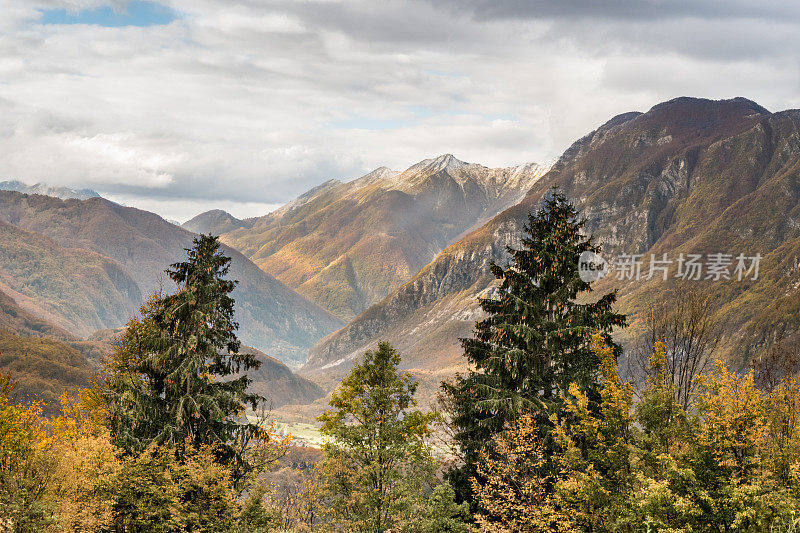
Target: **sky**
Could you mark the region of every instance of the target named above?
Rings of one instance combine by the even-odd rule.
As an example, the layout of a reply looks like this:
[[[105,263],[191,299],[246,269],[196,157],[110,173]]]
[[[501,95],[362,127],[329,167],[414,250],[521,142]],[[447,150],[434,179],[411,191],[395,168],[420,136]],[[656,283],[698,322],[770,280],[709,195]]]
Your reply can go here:
[[[681,96],[753,99],[771,111],[800,107],[800,2],[725,0],[404,0],[167,0],[126,2],[119,0],[0,0],[0,179],[94,189],[110,199],[183,221],[207,209],[222,208],[239,217],[262,215],[327,179],[353,179],[381,165],[401,170],[423,159],[451,152],[459,159],[493,167],[554,160],[573,142],[618,113],[646,110],[662,101]]]

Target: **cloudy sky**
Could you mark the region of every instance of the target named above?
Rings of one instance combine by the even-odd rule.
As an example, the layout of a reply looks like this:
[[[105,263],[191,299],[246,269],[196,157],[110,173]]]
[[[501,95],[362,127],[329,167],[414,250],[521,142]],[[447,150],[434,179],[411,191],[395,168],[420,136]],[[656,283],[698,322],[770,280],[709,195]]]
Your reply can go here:
[[[182,221],[208,208],[221,207],[240,217],[261,214],[328,178],[350,179],[382,165],[401,170],[421,159],[447,153],[492,167],[556,158],[570,143],[614,115],[631,110],[644,111],[660,101],[683,95],[717,98],[745,96],[774,111],[800,106],[800,2],[789,1],[559,0],[363,0],[160,0],[151,2],[111,0],[0,0],[0,178],[95,189],[110,198]]]

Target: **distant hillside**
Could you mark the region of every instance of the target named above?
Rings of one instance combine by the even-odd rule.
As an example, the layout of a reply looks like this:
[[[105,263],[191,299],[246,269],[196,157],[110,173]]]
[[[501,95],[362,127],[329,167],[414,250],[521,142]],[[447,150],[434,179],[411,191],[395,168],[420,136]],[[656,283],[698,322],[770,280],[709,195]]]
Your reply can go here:
[[[79,199],[83,200],[94,197],[100,196],[97,192],[90,189],[80,189],[76,190],[71,188],[50,186],[44,183],[37,183],[33,185],[29,185],[19,181],[4,181],[0,183],[0,190],[21,192],[27,194],[33,194],[44,195],[64,199]]]
[[[294,373],[285,365],[276,359],[269,356],[260,351],[243,345],[240,351],[244,353],[253,353],[261,363],[259,370],[251,370],[247,372],[248,376],[252,381],[249,390],[264,397],[269,407],[277,408],[287,404],[308,404],[324,396],[324,391],[316,384]]]
[[[37,400],[42,402],[46,412],[53,413],[58,409],[60,396],[63,392],[72,393],[89,386],[94,372],[81,352],[56,339],[37,337],[27,337],[15,335],[6,331],[0,330],[0,369],[10,371],[17,386],[16,391],[18,401],[26,401]]]
[[[405,282],[448,245],[504,209],[519,201],[547,168],[533,164],[501,169],[493,169],[460,161],[448,154],[434,159],[427,159],[400,173],[382,167],[352,182],[329,181],[308,192],[289,204],[263,217],[238,222],[241,227],[223,235],[222,240],[247,255],[261,268],[341,318],[349,320]],[[207,216],[215,220],[221,215]]]
[[[800,328],[800,180],[800,110],[772,113],[744,98],[720,101],[681,98],[655,106],[646,113],[629,113],[615,118],[572,145],[553,168],[533,186],[526,198],[443,252],[409,281],[342,329],[313,347],[303,373],[329,385],[345,372],[354,358],[381,339],[392,341],[407,356],[403,364],[429,379],[447,377],[465,365],[457,338],[470,335],[472,325],[480,315],[476,300],[479,295],[490,295],[494,285],[487,269],[491,261],[507,262],[506,244],[516,245],[527,213],[536,209],[547,190],[555,184],[567,193],[588,218],[588,227],[612,258],[619,253],[643,253],[645,273],[651,254],[667,253],[676,260],[678,253],[762,253],[761,276],[757,281],[696,282],[695,288],[712,297],[716,320],[726,328],[720,353],[740,366],[781,331]],[[611,275],[596,285],[597,293],[620,289],[619,310],[631,314],[632,327],[622,338],[632,339],[641,323],[638,319],[654,299],[671,294],[676,280],[622,281]]]
[[[183,224],[182,227],[195,233],[202,234],[220,235],[245,226],[245,223],[222,210],[215,209],[200,214],[191,219]]]
[[[85,336],[97,329],[124,322],[136,309],[142,297],[137,285],[119,264],[109,258],[92,251],[64,247],[44,235],[24,230],[0,220],[0,289],[15,300],[18,305],[34,315],[42,318],[76,335]]]
[[[76,340],[78,339],[65,330],[35,315],[21,307],[17,303],[13,298],[0,291],[0,330],[4,330],[18,335],[27,336],[47,336],[59,339],[65,339]]]
[[[100,366],[103,357],[113,352],[113,342],[123,333],[123,329],[101,331],[85,341],[65,340],[44,336],[33,337],[15,334],[0,327],[0,369],[11,373],[17,385],[17,400],[22,401],[37,400],[42,401],[48,413],[57,412],[61,393],[76,393],[79,389],[89,387]],[[257,370],[247,372],[251,382],[250,390],[265,397],[269,408],[278,408],[287,404],[301,405],[311,403],[324,395],[322,389],[312,382],[295,374],[283,363],[253,348],[242,346],[242,352],[256,354],[262,366]]]
[[[190,247],[194,234],[170,223],[155,214],[118,205],[101,198],[60,200],[50,197],[1,191],[0,196],[0,221],[6,222],[0,230],[19,236],[10,241],[0,240],[0,280],[9,276],[15,294],[9,293],[21,306],[77,335],[83,336],[97,329],[122,326],[145,296],[162,287],[172,290],[164,271],[169,265],[186,257],[184,249]],[[230,277],[241,281],[234,293],[241,340],[293,365],[303,363],[307,349],[320,338],[341,326],[342,322],[262,271],[244,256],[229,247],[223,251],[233,259]],[[23,249],[30,259],[21,263],[16,257]],[[43,282],[25,283],[26,278],[37,279],[41,275]],[[104,275],[82,275],[102,269]],[[103,285],[106,277],[115,289]],[[46,250],[50,255],[40,256],[39,249]],[[28,250],[36,242],[37,251]],[[19,294],[30,300],[20,301]],[[8,243],[17,242],[14,249]]]

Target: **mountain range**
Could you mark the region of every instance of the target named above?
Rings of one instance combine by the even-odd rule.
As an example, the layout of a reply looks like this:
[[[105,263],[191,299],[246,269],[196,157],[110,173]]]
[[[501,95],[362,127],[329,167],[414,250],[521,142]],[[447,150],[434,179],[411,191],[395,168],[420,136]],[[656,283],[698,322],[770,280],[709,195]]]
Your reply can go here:
[[[771,113],[754,102],[741,98],[720,101],[680,98],[655,106],[646,113],[633,112],[619,115],[576,142],[564,153],[551,170],[533,185],[523,200],[448,248],[403,285],[340,330],[319,342],[311,351],[302,373],[331,388],[357,357],[380,339],[392,342],[404,355],[404,366],[431,383],[465,368],[458,338],[470,336],[473,323],[480,315],[476,298],[490,295],[495,287],[488,265],[508,262],[506,245],[518,246],[523,223],[551,188],[558,185],[575,203],[587,220],[587,227],[611,259],[618,254],[642,254],[645,273],[651,253],[660,258],[666,253],[676,260],[680,253],[708,255],[713,253],[762,255],[759,279],[685,282],[695,284],[695,290],[711,298],[713,319],[724,328],[718,355],[742,366],[778,335],[798,329],[800,316],[800,110]],[[619,336],[624,341],[635,337],[650,304],[674,294],[678,282],[672,274],[666,283],[659,275],[650,280],[619,280],[615,274],[596,283],[596,293],[619,290],[618,310],[629,314],[630,328]]]
[[[201,232],[222,233],[222,241],[245,254],[263,270],[344,320],[350,320],[409,279],[447,246],[520,200],[547,168],[536,164],[497,169],[466,163],[448,154],[424,160],[401,172],[382,167],[350,182],[331,180],[309,191],[283,207],[265,216],[241,221],[222,211],[207,212],[185,223],[183,227]]]
[[[123,326],[146,297],[158,290],[171,290],[171,283],[163,271],[171,264],[183,258],[195,235],[151,213],[119,205],[99,197],[83,200],[67,199],[2,191],[0,195],[0,230],[7,236],[0,247],[0,287],[22,307],[77,336],[84,337],[95,330]],[[235,250],[225,247],[224,252],[232,258],[230,276],[240,282],[234,293],[237,303],[236,318],[241,327],[241,337],[244,342],[293,365],[302,363],[307,349],[317,340],[341,326],[342,322],[264,272]]]
[[[0,182],[0,191],[14,191],[29,194],[45,195],[62,199],[78,199],[83,200],[101,196],[97,192],[91,189],[73,189],[66,187],[51,186],[42,182],[31,185],[15,180]]]
[[[233,263],[231,277],[241,280],[235,296],[241,337],[266,362],[254,385],[277,405],[316,401],[333,388],[358,356],[381,340],[391,341],[404,356],[402,365],[420,379],[423,396],[431,396],[441,381],[466,368],[458,339],[470,335],[474,322],[482,316],[477,301],[497,290],[488,266],[508,262],[507,246],[518,246],[524,222],[553,187],[558,187],[574,201],[607,259],[640,255],[645,275],[652,257],[722,254],[760,256],[759,279],[704,279],[683,282],[672,274],[631,280],[615,272],[595,284],[595,295],[618,290],[618,310],[629,315],[630,327],[616,335],[627,346],[642,332],[643,318],[654,302],[674,298],[681,284],[691,283],[694,290],[711,300],[713,317],[722,332],[718,355],[741,367],[777,337],[800,328],[800,111],[771,112],[744,97],[717,101],[680,97],[642,112],[620,114],[572,144],[552,166],[532,164],[496,169],[463,162],[449,154],[424,160],[401,172],[382,167],[353,181],[328,180],[272,213],[243,220],[221,210],[208,211],[178,227],[153,214],[109,202],[103,198],[67,199],[9,191],[0,192],[0,328],[9,331],[5,346],[21,346],[19,339],[42,337],[76,350],[58,359],[50,348],[36,348],[57,365],[68,365],[75,385],[98,361],[108,336],[86,337],[95,330],[121,327],[147,295],[158,289],[171,290],[162,270],[182,257],[196,232],[219,234]],[[17,366],[25,351],[14,347]],[[301,368],[302,379],[283,364]],[[42,377],[44,362],[30,375]],[[86,366],[75,359],[75,352],[83,355]]]

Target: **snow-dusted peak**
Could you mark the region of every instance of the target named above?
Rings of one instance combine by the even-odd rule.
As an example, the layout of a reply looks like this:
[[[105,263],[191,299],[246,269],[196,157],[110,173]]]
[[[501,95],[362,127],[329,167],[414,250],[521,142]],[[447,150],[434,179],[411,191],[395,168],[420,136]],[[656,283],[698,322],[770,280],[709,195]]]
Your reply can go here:
[[[26,194],[35,194],[49,196],[64,199],[76,199],[85,200],[91,198],[100,196],[97,192],[90,189],[80,189],[76,190],[65,187],[51,186],[42,182],[31,185],[18,181],[17,180],[0,182],[0,190],[13,191],[20,192]]]
[[[543,163],[527,163],[508,168],[507,170],[510,176],[515,177],[523,175],[531,175],[537,177],[541,177],[551,169],[555,162],[554,160]]]
[[[335,179],[331,179],[307,191],[288,203],[271,212],[268,216],[275,219],[281,218],[289,212],[306,204],[320,194],[336,187],[342,184],[342,182]]]
[[[363,176],[356,179],[351,182],[352,185],[358,187],[362,187],[381,180],[388,180],[393,178],[400,173],[385,166],[381,166]]]
[[[365,177],[376,178],[385,178],[392,177],[398,174],[399,172],[384,166],[381,166],[367,174]]]
[[[445,154],[432,159],[426,159],[410,167],[406,172],[416,172],[421,171],[432,172],[436,172],[444,170],[454,170],[468,165],[469,164],[459,160],[451,154]]]

